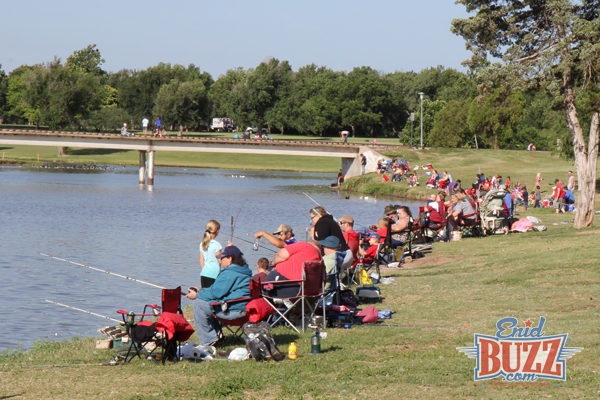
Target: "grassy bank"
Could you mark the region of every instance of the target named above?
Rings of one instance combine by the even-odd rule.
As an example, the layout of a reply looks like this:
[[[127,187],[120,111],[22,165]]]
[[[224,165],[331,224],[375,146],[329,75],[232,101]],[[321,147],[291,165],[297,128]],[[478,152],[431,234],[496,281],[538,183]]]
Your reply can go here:
[[[239,363],[214,361],[206,363],[183,362],[162,367],[137,360],[127,366],[106,367],[96,366],[43,367],[48,364],[102,363],[110,359],[111,351],[94,349],[94,339],[73,340],[64,342],[39,342],[27,353],[0,356],[0,393],[6,397],[43,398],[115,398],[123,399],[170,398],[303,398],[363,398],[367,399],[396,398],[453,399],[476,398],[503,399],[526,398],[597,398],[599,390],[600,330],[597,323],[600,310],[600,257],[597,250],[600,245],[599,222],[593,230],[575,231],[570,224],[561,224],[573,214],[557,215],[548,210],[534,210],[526,215],[537,215],[549,229],[545,232],[503,235],[438,244],[425,258],[409,264],[410,268],[384,271],[383,275],[396,276],[397,284],[381,286],[385,299],[376,307],[398,311],[388,323],[407,325],[443,325],[435,328],[355,326],[351,329],[328,329],[328,337],[323,340],[324,355],[307,356],[310,349],[310,333],[299,335],[289,329],[274,329],[274,337],[283,351],[293,339],[298,343],[299,358],[278,363],[257,363],[251,360]],[[494,335],[496,321],[509,315],[518,318],[520,327],[529,318],[537,324],[541,315],[547,318],[545,329],[547,335],[569,333],[569,347],[584,347],[583,351],[567,361],[567,382],[541,380],[550,383],[550,387],[490,387],[489,382],[473,382],[475,361],[458,352],[455,347],[473,346],[474,333]]]
[[[469,188],[475,179],[475,175],[480,171],[489,177],[497,173],[503,176],[504,182],[509,175],[513,185],[519,182],[527,185],[531,194],[535,181],[536,175],[539,171],[544,179],[541,186],[542,191],[549,192],[549,183],[554,183],[554,179],[559,178],[562,182],[566,182],[568,170],[572,170],[576,176],[576,170],[572,162],[566,161],[548,152],[532,152],[513,150],[482,150],[460,149],[432,149],[419,151],[415,150],[408,150],[400,154],[391,152],[385,155],[400,157],[404,155],[412,168],[430,163],[440,174],[444,171],[449,172],[454,180],[460,179],[464,188]],[[419,199],[425,198],[427,194],[436,191],[425,188],[428,178],[422,169],[411,172],[417,172],[420,186],[413,188],[408,188],[406,181],[398,182],[382,182],[382,176],[374,173],[359,177],[349,179],[343,184],[342,189],[370,194],[384,194]]]

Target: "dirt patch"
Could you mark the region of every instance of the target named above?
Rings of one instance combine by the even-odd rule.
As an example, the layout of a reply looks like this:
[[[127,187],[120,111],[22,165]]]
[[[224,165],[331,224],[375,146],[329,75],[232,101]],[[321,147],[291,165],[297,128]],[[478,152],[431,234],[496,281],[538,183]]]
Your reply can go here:
[[[589,230],[591,231],[587,231],[577,232],[576,234],[580,235],[587,234],[600,234],[600,230]]]

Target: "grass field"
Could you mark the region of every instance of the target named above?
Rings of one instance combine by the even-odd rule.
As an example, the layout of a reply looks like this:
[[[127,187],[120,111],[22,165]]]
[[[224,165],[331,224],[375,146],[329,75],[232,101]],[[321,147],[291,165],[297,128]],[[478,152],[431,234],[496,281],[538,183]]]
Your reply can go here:
[[[160,398],[304,399],[327,398],[372,399],[391,398],[449,399],[598,398],[600,394],[600,329],[598,322],[600,311],[600,266],[598,222],[592,230],[575,231],[570,224],[560,223],[572,219],[572,214],[553,214],[551,210],[536,209],[523,215],[537,215],[547,227],[549,231],[464,239],[460,242],[440,243],[424,258],[406,265],[410,268],[383,271],[383,276],[396,276],[397,284],[381,286],[385,299],[376,307],[396,311],[389,324],[412,325],[443,325],[429,328],[407,327],[355,326],[351,329],[328,329],[328,337],[323,340],[324,355],[309,357],[311,332],[299,335],[288,328],[277,328],[272,332],[281,350],[285,350],[293,339],[298,343],[299,358],[293,361],[258,363],[251,360],[239,363],[216,361],[201,363],[183,362],[159,367],[150,362],[134,361],[131,365],[110,367],[92,366],[43,367],[50,364],[106,363],[111,357],[111,351],[94,349],[94,339],[73,340],[64,342],[39,342],[27,353],[0,356],[0,393],[7,398],[102,398],[137,399]],[[566,382],[543,380],[549,387],[491,387],[489,381],[474,383],[475,361],[458,352],[455,348],[473,346],[474,333],[494,335],[496,321],[507,316],[518,318],[520,327],[529,317],[536,325],[542,315],[546,318],[545,335],[569,333],[569,347],[584,347],[583,351],[567,361],[567,378]]]

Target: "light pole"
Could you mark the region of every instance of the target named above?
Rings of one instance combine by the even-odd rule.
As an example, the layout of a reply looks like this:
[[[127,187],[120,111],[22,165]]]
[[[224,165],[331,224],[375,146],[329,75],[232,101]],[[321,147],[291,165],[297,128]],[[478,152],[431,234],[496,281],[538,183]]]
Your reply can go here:
[[[423,100],[424,92],[420,92],[419,94],[421,102],[420,122],[420,144],[421,150],[423,147]]]

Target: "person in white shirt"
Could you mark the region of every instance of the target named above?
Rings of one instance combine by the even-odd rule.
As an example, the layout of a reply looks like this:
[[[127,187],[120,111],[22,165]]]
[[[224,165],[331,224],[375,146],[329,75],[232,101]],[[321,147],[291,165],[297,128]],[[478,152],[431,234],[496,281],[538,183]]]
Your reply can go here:
[[[143,134],[146,135],[147,135],[148,126],[149,124],[149,120],[145,117],[144,116],[142,122],[143,130]]]
[[[568,171],[568,175],[567,190],[571,191],[571,193],[574,193],[575,179],[572,173],[572,171]]]

